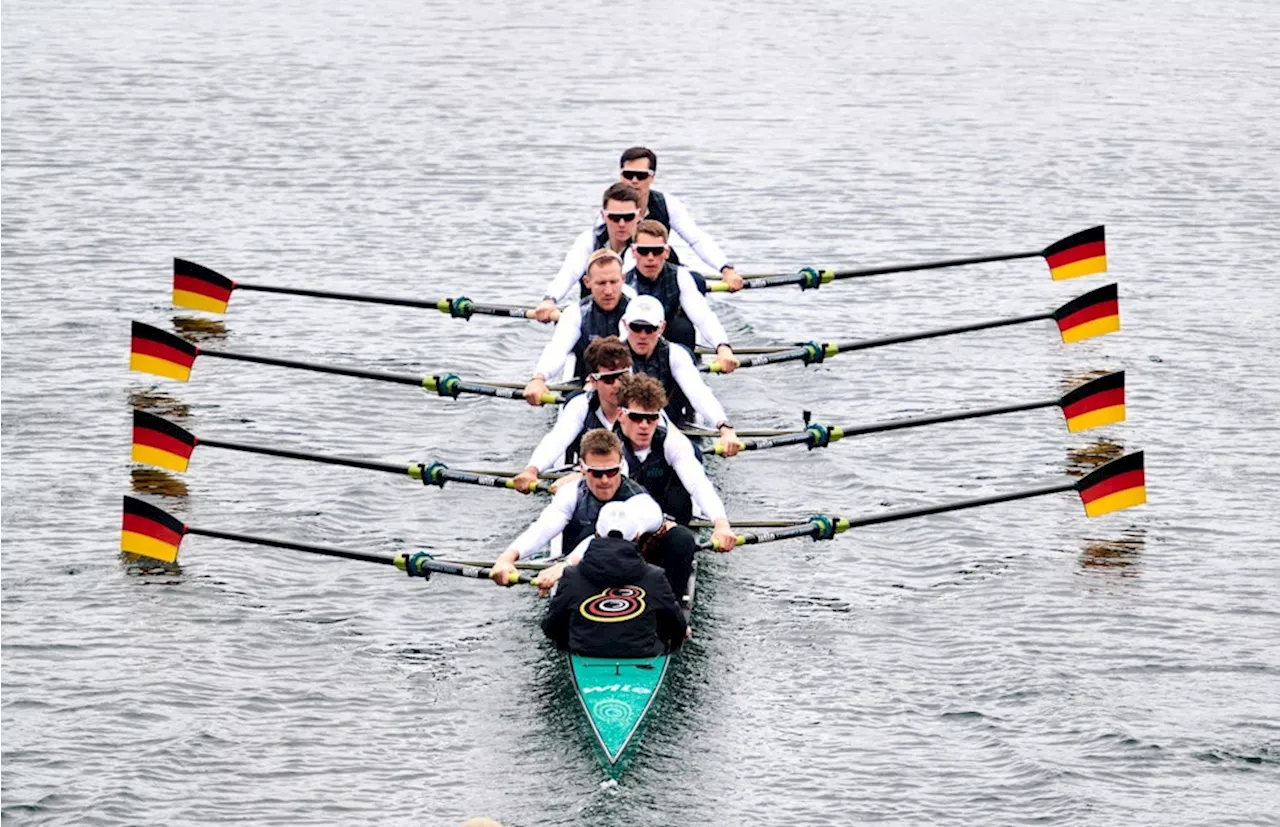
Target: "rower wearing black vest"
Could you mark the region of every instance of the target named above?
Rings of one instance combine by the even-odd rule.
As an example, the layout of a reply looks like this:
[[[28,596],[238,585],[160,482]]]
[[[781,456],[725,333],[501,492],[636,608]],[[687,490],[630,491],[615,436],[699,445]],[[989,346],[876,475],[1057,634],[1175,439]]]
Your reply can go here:
[[[646,219],[637,228],[634,250],[636,266],[625,274],[626,283],[640,295],[653,296],[662,304],[666,322],[665,339],[695,351],[697,333],[714,346],[724,373],[731,373],[738,365],[724,328],[708,304],[693,274],[686,268],[672,261],[667,228],[657,221]]]
[[[699,258],[720,272],[721,276],[732,292],[742,289],[743,281],[718,244],[696,224],[682,200],[673,195],[653,190],[657,163],[656,155],[651,149],[636,146],[623,151],[620,161],[620,180],[635,188],[640,197],[639,207],[642,218],[658,221],[684,240]],[[673,253],[673,263],[679,262]]]
[[[691,422],[695,413],[719,430],[724,456],[732,456],[739,452],[740,444],[723,408],[703,379],[689,351],[680,345],[667,342],[662,336],[665,326],[665,314],[658,300],[650,296],[639,296],[629,301],[622,318],[622,333],[631,351],[633,372],[651,376],[660,382],[668,398],[666,410],[669,418],[678,427],[684,427]]]
[[[523,396],[531,405],[541,406],[541,395],[547,393],[546,378],[559,374],[571,352],[576,358],[575,378],[585,379],[587,372],[585,350],[594,339],[618,334],[620,322],[632,293],[631,288],[625,287],[622,278],[622,261],[614,251],[605,249],[594,252],[587,267],[586,281],[591,291],[591,297],[578,304],[567,307],[557,323],[551,339],[542,352],[535,367],[534,374],[524,389]]]
[[[631,478],[642,485],[662,508],[663,512],[678,524],[687,526],[693,518],[694,506],[713,523],[713,539],[719,551],[729,551],[735,546],[735,535],[728,520],[723,503],[706,474],[696,449],[684,434],[662,422],[662,412],[667,400],[661,385],[652,377],[632,373],[621,380],[618,395],[619,417],[617,427],[620,431],[624,458]]]
[[[597,223],[579,235],[565,257],[560,269],[548,285],[541,302],[535,311],[535,318],[543,323],[552,321],[557,310],[557,302],[564,298],[577,283],[582,289],[574,293],[577,300],[585,299],[589,290],[584,277],[593,252],[605,249],[613,250],[625,262],[624,271],[633,265],[629,252],[637,225],[641,218],[640,205],[641,197],[635,188],[625,183],[615,183],[606,190],[602,198],[602,207]]]
[[[586,389],[570,398],[562,407],[552,430],[546,434],[532,453],[524,470],[513,479],[515,490],[526,493],[539,474],[562,461],[569,463],[577,462],[580,439],[587,431],[598,428],[612,430],[617,420],[617,399],[618,379],[631,372],[631,352],[615,335],[595,339],[585,350],[584,359],[588,372]]]
[[[643,487],[622,474],[622,446],[616,434],[597,428],[582,438],[579,468],[582,477],[570,485],[562,486],[536,520],[512,542],[492,566],[490,577],[500,585],[510,585],[509,578],[517,561],[531,556],[558,535],[562,537],[562,550],[574,550],[583,540],[591,537],[601,508],[608,502],[624,502],[636,497],[650,497]],[[650,550],[650,561],[664,568],[674,594],[681,596],[685,593],[692,570],[696,545],[688,529],[676,526],[660,535]]]

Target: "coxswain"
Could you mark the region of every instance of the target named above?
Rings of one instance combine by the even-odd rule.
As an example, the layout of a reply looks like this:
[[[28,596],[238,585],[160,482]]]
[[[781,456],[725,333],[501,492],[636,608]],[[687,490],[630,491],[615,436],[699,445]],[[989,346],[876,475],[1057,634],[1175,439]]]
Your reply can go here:
[[[579,443],[586,431],[598,428],[612,430],[617,420],[617,399],[618,379],[631,372],[631,351],[615,334],[593,340],[585,349],[584,359],[588,373],[585,390],[574,395],[562,406],[553,429],[544,436],[532,453],[524,470],[513,479],[515,490],[527,494],[540,473],[561,462],[572,463],[577,460]]]
[[[665,338],[694,351],[698,333],[715,348],[723,373],[731,373],[738,365],[724,327],[710,307],[691,272],[685,267],[671,260],[672,251],[669,245],[667,227],[654,219],[646,219],[637,226],[635,243],[632,248],[636,266],[624,274],[625,282],[640,295],[652,296],[662,303],[666,321]]]
[[[673,195],[653,190],[657,161],[655,153],[647,147],[630,147],[623,152],[620,161],[620,180],[636,189],[640,196],[639,208],[642,218],[656,220],[682,238],[700,259],[718,270],[732,293],[742,289],[743,280],[716,242],[695,223],[682,200]],[[673,261],[678,262],[673,252]]]
[[[490,577],[499,585],[511,585],[509,579],[517,561],[531,556],[557,536],[561,537],[562,549],[572,550],[593,534],[596,519],[605,503],[625,502],[635,497],[651,498],[642,486],[622,473],[623,461],[621,441],[613,432],[595,428],[582,437],[578,470],[583,475],[571,485],[562,486],[533,523],[512,542],[491,567]],[[696,540],[689,529],[676,525],[658,524],[651,529],[659,534],[650,546],[648,559],[663,567],[674,594],[683,597],[691,575],[696,551]]]
[[[668,398],[667,415],[677,427],[684,427],[692,421],[694,411],[719,431],[723,455],[734,456],[740,450],[740,444],[723,408],[703,379],[689,350],[681,345],[670,343],[662,335],[665,329],[665,316],[661,303],[653,296],[639,296],[630,300],[623,314],[621,335],[631,350],[633,372],[647,374],[660,382]]]
[[[634,498],[625,502],[609,502],[603,505],[596,520],[594,534],[582,552],[580,562],[564,570],[542,626],[544,634],[563,650],[589,657],[626,658],[648,658],[678,649],[685,640],[688,622],[662,568],[646,562],[637,544],[648,529],[648,516],[639,514],[635,504],[646,498]]]
[[[641,218],[640,207],[641,197],[636,188],[624,183],[614,183],[602,195],[602,206],[597,223],[579,235],[566,255],[560,269],[548,285],[541,302],[535,310],[535,318],[541,322],[550,322],[554,317],[558,302],[568,294],[575,285],[581,284],[584,289],[575,298],[581,300],[589,288],[584,279],[593,252],[610,249],[621,259],[628,258],[636,227]],[[628,260],[627,268],[633,263]]]
[[[603,249],[590,254],[585,277],[591,295],[578,303],[567,306],[557,322],[551,339],[540,354],[532,376],[522,394],[530,405],[541,406],[541,395],[548,393],[546,379],[559,374],[570,354],[576,355],[575,378],[585,379],[587,372],[585,350],[594,338],[618,334],[620,321],[633,291],[624,285],[622,260],[613,250]]]

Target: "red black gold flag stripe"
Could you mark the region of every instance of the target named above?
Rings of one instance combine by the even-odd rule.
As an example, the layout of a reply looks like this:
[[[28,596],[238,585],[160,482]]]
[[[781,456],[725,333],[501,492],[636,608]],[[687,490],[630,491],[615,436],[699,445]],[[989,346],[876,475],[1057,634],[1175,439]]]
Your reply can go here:
[[[135,410],[133,426],[132,459],[136,462],[152,465],[182,473],[187,470],[191,454],[198,442],[195,435],[168,420],[144,411]]]
[[[1093,379],[1065,394],[1059,401],[1070,432],[1078,432],[1105,425],[1123,421],[1126,415],[1125,406],[1125,376],[1122,370]]]
[[[163,510],[130,496],[125,495],[121,539],[121,551],[136,554],[172,563],[176,561],[179,546],[186,529],[183,523]]]
[[[1118,288],[1116,284],[1110,284],[1083,295],[1061,306],[1053,314],[1063,341],[1069,343],[1117,331],[1121,328],[1118,304]]]
[[[134,320],[132,327],[130,366],[132,370],[150,373],[185,382],[189,379],[191,368],[199,351],[197,347],[172,334]]]
[[[177,306],[217,313],[225,313],[232,292],[236,286],[235,282],[213,270],[183,259],[174,258],[173,304]]]
[[[1087,516],[1094,517],[1146,503],[1144,463],[1144,453],[1140,451],[1116,459],[1091,472],[1076,483],[1076,488],[1085,506]]]
[[[1051,271],[1051,277],[1055,280],[1063,280],[1107,271],[1105,236],[1105,227],[1100,225],[1071,235],[1051,245],[1042,252]]]

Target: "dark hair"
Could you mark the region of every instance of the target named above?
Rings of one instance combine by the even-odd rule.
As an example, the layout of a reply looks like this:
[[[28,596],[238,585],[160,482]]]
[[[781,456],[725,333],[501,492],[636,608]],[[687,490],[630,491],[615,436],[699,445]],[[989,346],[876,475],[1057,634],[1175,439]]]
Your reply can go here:
[[[618,336],[609,336],[593,339],[584,352],[584,359],[588,372],[594,373],[599,372],[602,368],[618,366],[630,367],[632,363],[630,348],[619,340]]]
[[[661,383],[656,379],[645,374],[633,374],[620,377],[617,398],[618,406],[631,408],[633,403],[642,408],[652,411],[661,411],[667,405],[667,399],[665,391]]]
[[[619,438],[611,431],[602,428],[598,428],[589,431],[584,434],[580,443],[579,455],[584,458],[590,455],[604,456],[614,452],[622,457],[622,447]]]
[[[632,186],[622,182],[618,182],[611,185],[604,193],[601,204],[602,208],[607,207],[608,200],[624,201],[628,201],[636,204],[638,209],[641,199],[639,192]]]
[[[636,231],[636,236],[643,234],[661,238],[665,241],[668,240],[668,228],[659,221],[652,219],[646,219],[638,224]]]
[[[620,160],[620,167],[624,166],[627,162],[643,158],[648,159],[649,169],[656,172],[657,161],[656,154],[651,150],[645,147],[637,146],[626,149],[623,153]]]

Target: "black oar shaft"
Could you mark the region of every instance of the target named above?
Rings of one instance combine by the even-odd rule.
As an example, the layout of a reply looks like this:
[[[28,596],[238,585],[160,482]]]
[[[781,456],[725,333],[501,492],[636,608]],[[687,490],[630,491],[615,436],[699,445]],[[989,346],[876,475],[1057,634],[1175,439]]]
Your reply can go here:
[[[438,301],[390,297],[330,291],[252,284],[236,282],[235,289],[261,292],[342,300],[347,301],[431,309],[437,309]]]
[[[1058,399],[1008,405],[976,410],[922,417],[893,420],[861,426],[843,426],[839,429],[844,437],[864,435],[966,420],[1046,408],[1058,405]]]
[[[896,273],[940,269],[992,262],[1008,261],[1042,256],[1042,251],[998,254],[949,259],[904,265],[894,265],[835,271],[834,278],[839,279],[865,277]]]
[[[306,370],[336,375],[370,379],[422,387],[424,383],[424,377],[326,365],[296,360],[237,353],[223,350],[202,350],[199,355],[232,360]]]
[[[348,457],[319,455],[278,448],[199,438],[198,444],[203,446],[263,455],[349,467],[407,475],[411,475],[410,466]]]
[[[1055,314],[1049,312],[956,326],[918,333],[884,337],[876,339],[835,343],[840,352],[849,352],[896,344],[923,340],[991,329],[1053,319]]]
[[[892,511],[877,515],[847,520],[847,528],[855,528],[944,513],[1065,492],[1074,491],[1076,487],[1074,483],[1066,483],[1010,493],[970,499],[929,507]]]
[[[228,532],[204,529],[188,526],[185,533],[263,546],[280,548],[338,558],[390,565],[395,565],[395,558],[386,556],[278,539]]]

